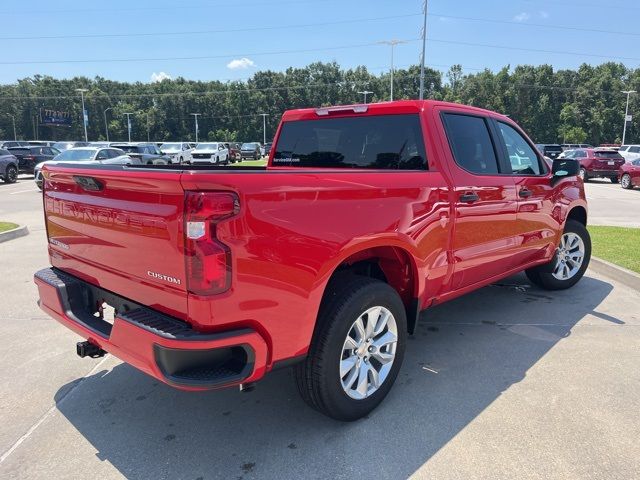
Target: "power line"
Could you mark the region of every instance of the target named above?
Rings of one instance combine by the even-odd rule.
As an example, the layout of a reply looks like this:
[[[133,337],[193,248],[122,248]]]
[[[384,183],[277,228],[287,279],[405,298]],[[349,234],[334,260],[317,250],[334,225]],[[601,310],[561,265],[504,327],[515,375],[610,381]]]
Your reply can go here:
[[[205,30],[162,32],[110,33],[98,33],[82,34],[60,35],[16,36],[9,37],[1,36],[0,40],[38,40],[92,38],[114,38],[147,37],[184,36],[195,35],[225,33],[231,33],[278,30],[297,28],[305,28],[321,26],[327,26],[369,22],[371,21],[390,20],[414,17],[421,15],[420,13],[407,14],[388,16],[363,18],[337,21],[302,24],[296,24],[230,29]]]
[[[20,61],[0,62],[0,65],[19,65],[42,64],[74,64],[97,63],[120,63],[137,62],[158,61],[197,60],[214,59],[229,58],[247,56],[263,56],[287,54],[300,53],[309,53],[314,52],[340,50],[378,45],[377,41],[369,43],[355,44],[329,47],[322,47],[310,49],[286,50],[279,51],[244,53],[238,53],[215,55],[172,57],[138,58],[99,59],[61,60],[33,61]],[[406,39],[405,42],[414,42],[420,39]]]

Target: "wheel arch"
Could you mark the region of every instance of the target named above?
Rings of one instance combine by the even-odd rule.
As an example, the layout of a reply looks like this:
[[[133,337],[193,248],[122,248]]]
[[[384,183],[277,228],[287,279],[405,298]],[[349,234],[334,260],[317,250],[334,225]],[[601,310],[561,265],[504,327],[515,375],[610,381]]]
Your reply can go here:
[[[349,274],[360,275],[380,280],[390,285],[399,295],[405,307],[407,322],[408,332],[413,333],[417,323],[420,307],[419,297],[423,287],[415,255],[403,246],[390,244],[384,245],[364,246],[341,257],[331,269],[324,287],[321,302],[325,296],[332,281],[339,276]]]

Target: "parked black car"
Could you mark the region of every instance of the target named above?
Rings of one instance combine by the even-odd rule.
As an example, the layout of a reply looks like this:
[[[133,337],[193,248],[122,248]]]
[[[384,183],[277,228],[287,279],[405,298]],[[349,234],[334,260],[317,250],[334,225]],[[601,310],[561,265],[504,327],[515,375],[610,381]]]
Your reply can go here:
[[[139,159],[142,164],[152,165],[153,164],[170,164],[170,157],[163,154],[155,143],[112,143],[111,147],[123,150],[126,154],[132,158]]]
[[[270,152],[272,146],[272,142],[268,142],[264,144],[264,151],[266,156],[267,156],[271,153]]]
[[[247,143],[243,143],[241,147],[241,158],[246,159],[251,158],[258,161],[261,157],[261,150],[259,142],[249,142]]]
[[[537,149],[545,156],[553,160],[557,158],[563,151],[561,145],[557,144],[536,144]]]
[[[59,150],[53,147],[41,146],[31,146],[27,147],[16,147],[10,148],[7,150],[17,158],[19,163],[18,168],[20,173],[34,174],[35,167],[38,163],[49,160],[61,152]]]
[[[0,149],[0,176],[5,183],[13,183],[17,181],[18,173],[18,159],[6,149]]]

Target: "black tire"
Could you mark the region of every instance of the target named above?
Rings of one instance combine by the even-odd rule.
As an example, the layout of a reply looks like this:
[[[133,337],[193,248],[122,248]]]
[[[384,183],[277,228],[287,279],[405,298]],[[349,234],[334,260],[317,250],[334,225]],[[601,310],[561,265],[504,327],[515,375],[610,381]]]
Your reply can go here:
[[[526,270],[525,273],[531,282],[541,288],[548,290],[560,290],[569,288],[576,284],[583,276],[589,264],[591,253],[591,241],[590,236],[585,226],[581,222],[570,219],[567,220],[563,234],[571,232],[577,235],[582,239],[585,250],[582,264],[576,274],[570,278],[565,280],[558,279],[552,274],[556,261],[556,257],[548,264]]]
[[[306,403],[323,414],[340,421],[353,421],[363,417],[376,408],[389,392],[399,372],[403,359],[406,345],[407,327],[406,315],[403,303],[395,290],[384,282],[367,277],[349,275],[339,278],[329,284],[319,312],[316,328],[306,360],[295,367],[295,377],[298,390]],[[365,398],[358,400],[350,397],[342,387],[340,375],[340,360],[343,346],[354,322],[362,313],[374,306],[383,306],[389,310],[395,318],[398,333],[394,362],[386,378],[376,391]]]
[[[611,183],[616,184],[620,183],[619,182],[619,177],[610,177]]]
[[[625,173],[622,177],[620,182],[623,189],[633,189],[633,185],[632,183],[631,176],[627,173]]]
[[[18,169],[13,165],[8,165],[5,171],[5,175],[4,175],[3,179],[5,183],[14,183],[17,181],[18,175]]]
[[[588,182],[589,181],[589,177],[586,171],[586,169],[582,168],[580,168],[579,171],[578,176],[583,179],[584,182]]]

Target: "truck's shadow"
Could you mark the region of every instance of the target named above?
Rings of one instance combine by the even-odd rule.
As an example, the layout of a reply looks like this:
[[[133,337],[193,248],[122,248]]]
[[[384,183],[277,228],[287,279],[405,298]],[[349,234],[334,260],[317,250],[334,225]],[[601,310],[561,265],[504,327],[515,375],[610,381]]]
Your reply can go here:
[[[568,291],[551,293],[528,287],[525,276],[520,275],[426,312],[416,335],[410,341],[403,369],[389,397],[370,417],[351,424],[335,422],[312,411],[299,398],[288,370],[273,373],[248,394],[232,390],[202,393],[182,393],[158,383],[124,364],[89,377],[67,397],[71,384],[60,389],[56,398],[59,410],[97,450],[99,458],[109,462],[128,478],[362,478],[405,478],[414,472],[513,384],[522,381],[528,370],[560,340],[570,335],[572,327],[587,314],[595,314],[598,321],[623,322],[594,311],[613,288],[608,283],[585,277],[578,286]]]

